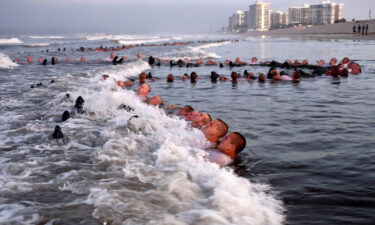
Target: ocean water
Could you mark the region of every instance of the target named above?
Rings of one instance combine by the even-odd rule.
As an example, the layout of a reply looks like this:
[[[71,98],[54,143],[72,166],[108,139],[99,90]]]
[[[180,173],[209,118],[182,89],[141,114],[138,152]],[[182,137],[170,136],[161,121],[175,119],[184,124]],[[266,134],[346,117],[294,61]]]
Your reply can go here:
[[[237,224],[266,225],[289,224],[372,224],[375,220],[374,182],[375,162],[375,88],[375,41],[292,38],[249,37],[213,35],[190,35],[148,36],[125,34],[74,34],[54,33],[32,34],[20,32],[12,35],[4,33],[0,38],[0,224]],[[348,56],[363,66],[363,74],[346,78],[317,77],[304,79],[298,84],[286,82],[268,82],[264,83],[241,81],[237,84],[226,82],[211,83],[208,78],[211,70],[227,76],[233,70],[241,73],[246,69],[257,74],[269,70],[264,67],[250,67],[220,68],[216,66],[205,66],[190,68],[150,67],[146,61],[148,55],[166,59],[212,59],[220,62],[238,57],[248,62],[254,55],[262,60],[308,59],[311,63],[318,59],[342,58]],[[243,133],[247,140],[247,146],[231,166],[222,168],[205,160],[206,150],[209,144],[198,129],[192,129],[187,122],[165,113],[164,109],[145,105],[133,94],[138,84],[128,89],[116,89],[111,81],[100,81],[101,75],[106,74],[117,80],[135,78],[144,70],[161,79],[150,83],[152,90],[151,95],[161,95],[166,104],[191,105],[197,110],[210,113],[212,117],[222,119],[228,123],[230,130]],[[127,56],[125,64],[114,66],[109,62],[109,53],[81,52],[74,50],[80,47],[114,46],[132,44],[159,44],[155,46],[141,46],[116,52],[120,56]],[[73,114],[69,120],[61,123],[61,115],[65,110],[73,111],[74,100],[79,96],[84,97],[86,114]],[[177,76],[196,71],[202,78],[195,84],[176,78],[174,83],[166,84],[165,77],[170,73]],[[60,125],[66,137],[65,144],[51,139],[55,125]],[[59,57],[56,65],[42,66],[36,62],[38,57],[53,57]],[[175,46],[158,45],[177,41],[193,41],[190,45]],[[27,57],[33,57],[35,63],[12,62],[16,58],[25,61]],[[131,106],[135,111],[118,110],[120,104]],[[138,52],[145,56],[145,61],[135,59]],[[72,57],[72,63],[65,63],[65,57]],[[41,81],[42,87],[29,88]],[[81,57],[87,58],[85,63],[78,62]]]

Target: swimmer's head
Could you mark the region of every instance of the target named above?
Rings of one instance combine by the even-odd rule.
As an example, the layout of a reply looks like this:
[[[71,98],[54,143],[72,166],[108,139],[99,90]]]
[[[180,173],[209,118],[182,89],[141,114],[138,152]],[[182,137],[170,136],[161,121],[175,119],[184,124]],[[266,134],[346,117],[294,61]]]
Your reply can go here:
[[[144,84],[140,85],[137,91],[137,94],[142,97],[147,97],[147,96],[151,91],[151,87],[147,84]]]
[[[192,72],[190,76],[191,80],[195,80],[199,77],[198,76],[196,72]]]
[[[357,75],[361,73],[362,72],[361,67],[359,64],[352,62],[350,64],[349,62],[348,68],[351,70],[351,74]]]
[[[231,79],[233,80],[237,80],[238,78],[238,74],[237,73],[233,71],[231,74]]]
[[[147,103],[151,105],[159,105],[163,104],[163,99],[159,96],[155,96],[153,97],[148,99]]]
[[[185,105],[184,107],[179,110],[178,115],[186,116],[188,114],[186,113],[192,112],[195,110],[189,105]]]
[[[196,112],[198,113],[192,113],[192,127],[200,127],[205,125],[212,121],[212,120],[211,116],[207,113],[202,113]]]
[[[244,137],[244,136],[237,132],[234,132],[229,134],[221,140],[218,146],[218,148],[219,150],[233,159],[239,153],[246,147],[246,140]]]
[[[328,64],[332,65],[336,65],[337,61],[337,59],[335,58],[331,58],[330,61],[330,63]]]
[[[171,74],[170,73],[167,77],[167,82],[174,82],[174,76]]]
[[[202,131],[208,141],[215,142],[216,142],[228,132],[228,126],[225,122],[220,119],[216,119],[207,124],[202,128]]]
[[[140,84],[142,84],[146,82],[147,74],[144,72],[142,72],[139,76],[139,80]]]
[[[343,65],[344,64],[348,64],[350,61],[351,60],[347,57],[344,57],[342,60]]]
[[[259,74],[258,78],[258,82],[265,82],[266,81],[266,77],[265,74],[261,73],[262,74]]]
[[[300,79],[301,73],[299,71],[295,71],[292,76],[292,80],[296,82],[298,82]]]

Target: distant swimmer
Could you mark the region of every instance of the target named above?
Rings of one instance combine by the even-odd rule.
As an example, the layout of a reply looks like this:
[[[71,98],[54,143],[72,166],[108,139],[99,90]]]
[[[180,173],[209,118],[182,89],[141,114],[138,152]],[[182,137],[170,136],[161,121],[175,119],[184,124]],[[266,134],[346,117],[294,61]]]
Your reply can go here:
[[[260,83],[264,83],[266,80],[266,75],[262,73],[260,73],[258,77],[258,82]]]
[[[196,83],[197,81],[198,78],[199,80],[199,76],[195,73],[197,72],[192,72],[190,76],[190,79],[191,83]]]
[[[174,76],[171,74],[170,73],[167,77],[167,82],[169,83],[173,83],[174,81]]]
[[[154,78],[151,73],[152,72],[148,72],[147,76],[145,77],[148,79],[153,79]]]
[[[153,66],[155,62],[155,58],[152,56],[150,56],[148,60],[149,65],[152,66]]]
[[[145,72],[141,72],[143,73],[139,74],[139,83],[142,84],[146,83],[147,74]]]
[[[124,57],[121,57],[117,62],[117,64],[122,64],[124,59]]]
[[[70,114],[69,111],[64,111],[62,115],[62,120],[63,122],[69,119],[70,118]]]
[[[75,104],[75,108],[77,109],[77,113],[82,114],[84,113],[83,106],[84,106],[84,102],[85,102],[83,98],[80,96],[76,99]]]
[[[53,131],[52,137],[58,141],[58,143],[60,139],[63,143],[65,143],[64,139],[64,135],[62,131],[61,132],[61,127],[57,125],[56,127],[55,125],[54,133]]]
[[[112,61],[113,66],[114,65],[117,65],[118,56],[115,56]]]
[[[212,71],[210,76],[211,82],[216,83],[219,76],[215,71]]]
[[[56,59],[57,58],[53,57],[51,59],[51,64],[54,65],[56,64]]]
[[[42,65],[47,65],[48,60],[46,59],[44,59],[42,63]]]
[[[233,71],[231,74],[232,83],[237,83],[238,81],[239,76],[238,73],[237,73]]]

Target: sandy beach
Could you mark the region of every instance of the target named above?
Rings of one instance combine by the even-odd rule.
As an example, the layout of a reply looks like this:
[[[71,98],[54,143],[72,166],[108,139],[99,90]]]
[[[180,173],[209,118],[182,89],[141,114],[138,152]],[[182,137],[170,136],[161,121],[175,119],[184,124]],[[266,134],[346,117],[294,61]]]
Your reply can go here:
[[[375,40],[375,20],[370,20],[368,21],[362,21],[342,23],[322,25],[310,26],[301,26],[283,29],[272,30],[266,31],[260,32],[262,31],[253,31],[245,33],[245,35],[258,36],[264,35],[267,36],[293,36],[311,38],[336,39],[344,39],[367,40]],[[355,24],[358,28],[358,25],[365,25],[368,24],[369,28],[367,36],[357,35],[358,34],[353,35],[353,27]]]

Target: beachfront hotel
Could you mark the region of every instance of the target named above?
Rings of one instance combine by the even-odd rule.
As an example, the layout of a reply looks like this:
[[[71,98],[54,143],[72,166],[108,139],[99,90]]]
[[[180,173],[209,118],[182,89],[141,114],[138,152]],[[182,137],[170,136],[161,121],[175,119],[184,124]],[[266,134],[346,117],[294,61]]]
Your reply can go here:
[[[249,6],[249,21],[248,23],[251,30],[265,31],[269,29],[271,24],[270,23],[270,3],[266,3],[261,1],[256,1],[255,4]]]
[[[272,10],[270,14],[271,22],[271,28],[282,28],[287,26],[289,18],[288,13],[287,13],[280,11],[272,12]]]
[[[311,25],[328,24],[332,24],[343,19],[343,12],[344,4],[332,3],[329,1],[325,1],[321,4],[309,5],[305,5],[301,7],[289,7],[289,25]]]
[[[236,12],[229,17],[229,28],[231,31],[240,32],[245,26],[245,12],[241,10],[237,10]]]
[[[261,1],[256,1],[255,3],[249,6],[249,10],[239,10],[237,11],[229,17],[228,31],[231,32],[260,31],[265,31],[270,29],[283,28],[288,26],[307,25],[332,24],[343,20],[343,16],[344,4],[338,3],[332,3],[329,1],[324,1],[320,4],[297,6],[289,7],[288,13],[280,11],[274,11],[270,10],[271,4]]]

